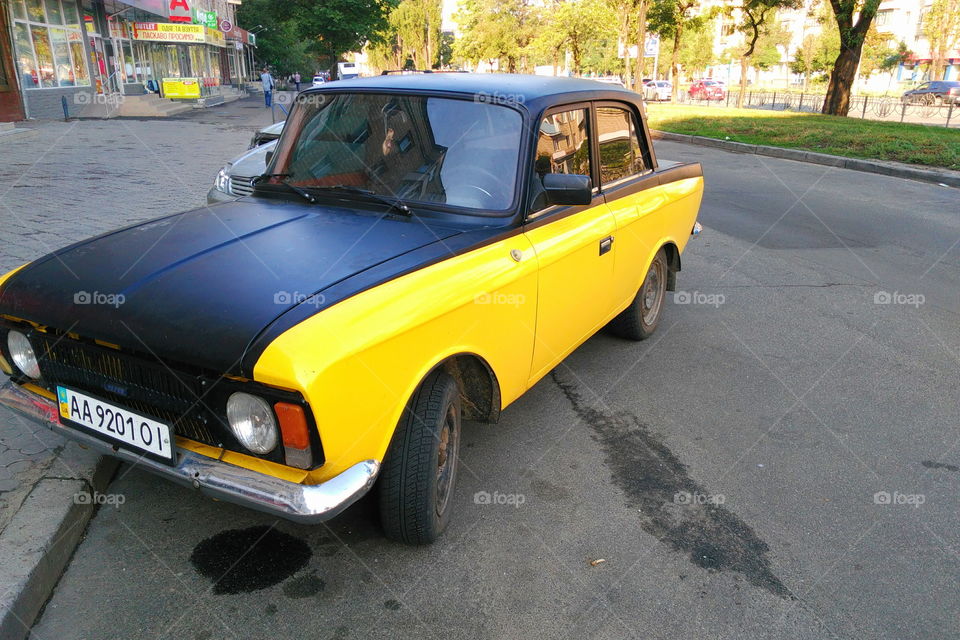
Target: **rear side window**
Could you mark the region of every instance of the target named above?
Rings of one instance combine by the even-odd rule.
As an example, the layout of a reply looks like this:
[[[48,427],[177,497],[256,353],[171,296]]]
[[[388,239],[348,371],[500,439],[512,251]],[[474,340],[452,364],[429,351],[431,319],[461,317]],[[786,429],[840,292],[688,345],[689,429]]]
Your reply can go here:
[[[604,185],[648,171],[638,136],[639,129],[634,113],[621,107],[602,106],[597,108],[597,122],[600,162],[600,171],[601,183]]]

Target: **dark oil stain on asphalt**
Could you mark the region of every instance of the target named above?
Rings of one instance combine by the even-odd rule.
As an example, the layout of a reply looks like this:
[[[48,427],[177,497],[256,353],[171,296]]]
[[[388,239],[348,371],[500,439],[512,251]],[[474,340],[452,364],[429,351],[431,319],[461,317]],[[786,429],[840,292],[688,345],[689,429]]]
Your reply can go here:
[[[283,587],[283,592],[287,597],[297,599],[310,597],[321,593],[325,588],[325,581],[311,572],[304,575],[293,578],[285,583]]]
[[[633,415],[626,413],[612,414],[590,406],[583,398],[573,383],[564,380],[555,369],[551,375],[571,404],[577,416],[593,430],[595,440],[601,445],[614,482],[630,498],[631,506],[640,509],[642,529],[678,552],[687,554],[692,563],[710,572],[729,571],[740,573],[753,585],[764,589],[781,598],[796,599],[789,590],[772,571],[767,556],[769,548],[742,519],[720,504],[676,504],[676,494],[709,495],[708,491],[689,477],[686,466]]]
[[[248,528],[223,531],[199,543],[191,555],[190,560],[197,572],[214,582],[214,594],[229,594],[246,593],[263,589],[281,582],[306,566],[312,555],[310,548],[304,541],[269,526],[257,526]]]
[[[923,466],[929,469],[942,469],[954,472],[960,472],[960,466],[944,463],[935,462],[935,461],[926,460],[921,462]]]
[[[389,610],[399,610],[402,606],[400,602],[394,599],[390,599],[384,602],[384,607]]]

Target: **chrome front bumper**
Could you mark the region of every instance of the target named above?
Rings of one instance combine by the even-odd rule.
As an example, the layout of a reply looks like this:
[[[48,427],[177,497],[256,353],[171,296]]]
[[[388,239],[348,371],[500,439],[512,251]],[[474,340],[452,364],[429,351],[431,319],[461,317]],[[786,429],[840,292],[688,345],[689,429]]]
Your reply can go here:
[[[319,485],[302,485],[232,465],[180,448],[176,451],[177,465],[170,466],[147,459],[131,451],[113,446],[107,442],[60,424],[58,408],[54,401],[28,391],[9,380],[0,385],[0,404],[52,430],[89,448],[157,474],[184,486],[190,486],[211,497],[303,523],[321,522],[337,515],[367,492],[376,480],[380,464],[374,460],[367,460],[356,464],[337,476]]]

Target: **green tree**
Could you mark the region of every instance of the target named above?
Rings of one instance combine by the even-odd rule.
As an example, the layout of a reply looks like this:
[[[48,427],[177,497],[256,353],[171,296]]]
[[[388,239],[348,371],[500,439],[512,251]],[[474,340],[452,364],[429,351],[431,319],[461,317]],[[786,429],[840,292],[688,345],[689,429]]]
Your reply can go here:
[[[518,66],[525,70],[530,45],[535,33],[539,17],[534,8],[525,0],[466,0],[461,3],[456,19],[461,31],[461,37],[454,42],[452,54],[455,59],[473,63],[483,60],[489,62],[502,61],[502,67],[514,72]]]
[[[839,41],[839,52],[833,64],[822,112],[826,114],[846,116],[849,110],[851,89],[855,79],[867,33],[875,17],[881,0],[830,0],[834,21],[838,29]]]
[[[923,14],[921,29],[923,34],[929,42],[931,58],[930,80],[942,79],[948,52],[960,46],[960,0],[934,0],[929,10]]]
[[[702,75],[711,64],[715,61],[713,53],[714,46],[715,20],[707,20],[693,25],[682,34],[679,55],[679,63],[686,75]]]
[[[707,15],[696,15],[700,0],[654,0],[648,14],[649,27],[651,31],[660,35],[662,41],[672,41],[669,78],[672,84],[672,99],[676,100],[679,94],[679,76],[680,54],[684,33],[689,30],[697,31],[711,16]]]
[[[798,8],[802,5],[800,0],[742,0],[739,4],[728,7],[729,15],[737,20],[736,29],[744,35],[744,43],[740,55],[740,89],[737,99],[737,106],[741,108],[746,94],[747,78],[747,71],[755,54],[766,48],[764,62],[769,63],[773,56],[770,48],[776,49],[777,41],[783,39],[782,29],[776,21],[776,14],[779,9]],[[779,52],[776,52],[776,62],[780,61]]]
[[[262,59],[279,67],[286,49],[296,49],[302,44],[306,52],[319,62],[332,70],[345,53],[359,50],[385,28],[387,17],[394,4],[391,0],[289,0],[280,3],[269,0],[248,0],[238,7],[238,20],[241,24],[252,25],[261,24],[268,28],[261,31],[258,38],[258,53]]]

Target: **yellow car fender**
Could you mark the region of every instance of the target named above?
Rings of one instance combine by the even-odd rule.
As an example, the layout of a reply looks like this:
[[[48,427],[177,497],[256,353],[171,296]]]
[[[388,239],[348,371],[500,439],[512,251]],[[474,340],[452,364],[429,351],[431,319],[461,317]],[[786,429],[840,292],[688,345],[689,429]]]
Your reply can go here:
[[[420,382],[439,364],[458,354],[475,354],[492,370],[499,388],[499,410],[526,392],[533,347],[536,314],[537,262],[530,243],[521,232],[501,240],[404,275],[342,301],[287,330],[268,345],[254,366],[254,378],[260,382],[301,391],[313,410],[324,452],[325,465],[308,475],[307,482],[322,482],[364,459],[382,460],[404,409]]]

